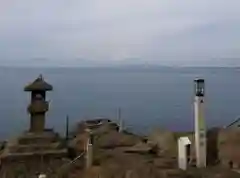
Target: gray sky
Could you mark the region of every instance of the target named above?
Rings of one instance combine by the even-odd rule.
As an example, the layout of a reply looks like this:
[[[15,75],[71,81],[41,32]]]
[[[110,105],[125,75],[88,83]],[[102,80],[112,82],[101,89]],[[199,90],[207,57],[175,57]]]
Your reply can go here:
[[[33,0],[0,0],[0,61],[4,64],[46,64],[44,65],[94,63],[98,64],[119,62],[124,63],[129,63],[138,61],[151,63],[170,64],[180,64],[184,62],[190,64],[207,63],[220,63],[224,65],[229,63],[240,64],[240,29],[240,0],[43,0],[39,1]]]

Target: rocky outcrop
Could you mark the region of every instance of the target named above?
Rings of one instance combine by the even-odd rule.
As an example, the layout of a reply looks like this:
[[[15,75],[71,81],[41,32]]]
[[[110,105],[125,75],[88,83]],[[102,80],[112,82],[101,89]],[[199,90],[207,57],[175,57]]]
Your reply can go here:
[[[95,119],[91,120],[83,121],[77,124],[77,127],[74,132],[73,130],[72,136],[73,134],[73,139],[70,141],[69,146],[71,150],[75,150],[76,154],[76,155],[81,153],[85,151],[87,142],[90,138],[90,134],[91,135],[94,142],[99,143],[98,139],[103,139],[104,143],[103,144],[107,142],[110,143],[111,141],[108,142],[109,136],[108,138],[104,137],[104,139],[103,136],[110,135],[113,133],[115,133],[115,135],[113,134],[112,137],[117,139],[116,135],[118,128],[117,124],[108,119],[103,119],[105,118],[101,119]]]
[[[115,131],[111,131],[106,134],[96,136],[96,146],[101,148],[108,149],[112,149],[118,147],[126,147],[133,146],[140,142],[141,141],[139,137],[132,135],[127,135],[123,133],[120,133]]]
[[[236,129],[236,128],[234,129],[222,129],[219,133],[218,141],[219,159],[223,166],[234,168],[236,169],[240,169],[240,129]]]
[[[175,138],[174,133],[166,130],[162,130],[158,129],[154,131],[149,135],[147,143],[150,145],[156,145],[158,148],[158,153],[159,155],[164,153],[169,154],[173,156],[176,156],[177,154],[177,142]]]
[[[99,177],[104,178],[181,178],[235,178],[237,174],[230,170],[223,170],[217,167],[215,171],[210,168],[200,170],[191,166],[188,171],[182,171],[178,169],[177,160],[177,140],[179,136],[186,136],[192,141],[191,150],[191,157],[194,166],[195,151],[194,136],[193,132],[180,133],[176,134],[176,133],[164,130],[156,130],[150,134],[147,138],[124,132],[118,132],[117,127],[113,127],[114,123],[108,121],[101,124],[98,122],[91,122],[91,131],[89,131],[85,124],[84,132],[78,132],[74,140],[76,140],[75,147],[84,147],[88,139],[93,136],[93,166],[89,169],[76,169],[76,171],[70,171],[75,173],[72,178],[82,177],[91,178]],[[230,136],[235,142],[238,137],[230,134],[225,138],[219,130],[211,129],[207,135],[209,143],[209,153],[215,153],[225,156],[219,158],[225,158],[227,156],[228,159],[232,158],[230,155],[220,154],[224,152],[221,147],[217,144],[220,137],[226,139]],[[234,145],[228,144],[229,148]],[[213,160],[216,160],[215,155]]]

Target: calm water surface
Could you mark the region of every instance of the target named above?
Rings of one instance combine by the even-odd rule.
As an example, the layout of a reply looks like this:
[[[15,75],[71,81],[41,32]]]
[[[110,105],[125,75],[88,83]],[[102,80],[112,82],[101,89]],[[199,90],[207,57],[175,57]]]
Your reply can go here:
[[[73,69],[69,68],[39,68],[35,69],[11,68],[0,68],[0,78],[1,82],[0,89],[0,138],[6,138],[17,134],[28,128],[29,117],[26,111],[26,108],[30,98],[28,93],[23,92],[23,88],[27,83],[33,81],[41,72],[46,80],[53,85],[55,91],[48,93],[48,98],[51,102],[50,106],[50,110],[47,115],[47,126],[53,128],[62,133],[64,132],[64,128],[65,118],[67,114],[70,116],[71,126],[72,128],[76,122],[85,118],[91,118],[100,116],[116,118],[118,106],[122,108],[122,116],[129,127],[135,131],[140,132],[147,132],[150,128],[157,127],[165,127],[174,130],[191,130],[193,126],[193,80],[197,77],[204,77],[206,80],[206,117],[208,126],[221,126],[230,122],[240,115],[240,70],[223,68],[164,68],[143,70],[129,69],[86,69],[77,68]]]

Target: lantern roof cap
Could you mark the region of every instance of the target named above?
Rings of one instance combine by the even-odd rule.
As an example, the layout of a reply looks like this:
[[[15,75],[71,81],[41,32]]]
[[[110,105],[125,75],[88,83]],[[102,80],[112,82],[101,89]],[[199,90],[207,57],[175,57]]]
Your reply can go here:
[[[25,85],[24,91],[52,91],[53,89],[52,85],[48,84],[44,79],[42,75],[40,74],[38,78],[36,79],[31,83],[26,86]]]
[[[204,79],[200,78],[197,78],[193,81],[198,82],[204,82]]]

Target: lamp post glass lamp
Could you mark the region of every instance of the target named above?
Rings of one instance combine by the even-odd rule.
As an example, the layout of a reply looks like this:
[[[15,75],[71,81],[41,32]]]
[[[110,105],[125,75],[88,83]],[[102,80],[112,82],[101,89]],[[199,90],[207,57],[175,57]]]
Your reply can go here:
[[[196,153],[197,167],[201,168],[202,167],[206,167],[206,129],[204,113],[204,107],[205,87],[205,83],[204,79],[196,79],[195,81],[194,79],[195,97],[194,105],[195,119],[195,139]]]

